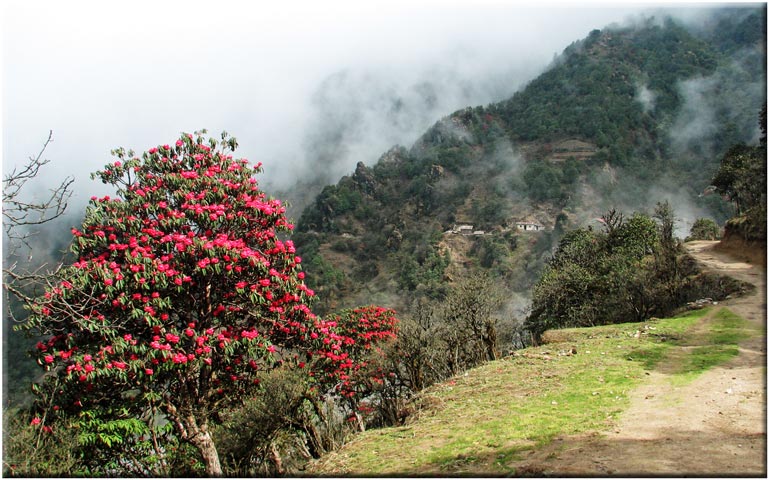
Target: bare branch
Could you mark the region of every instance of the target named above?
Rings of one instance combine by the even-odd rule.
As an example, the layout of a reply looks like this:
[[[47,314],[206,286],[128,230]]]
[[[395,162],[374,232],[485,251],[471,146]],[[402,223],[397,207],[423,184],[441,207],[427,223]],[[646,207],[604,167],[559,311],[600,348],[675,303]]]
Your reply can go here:
[[[49,164],[50,160],[42,158],[45,150],[52,141],[52,130],[37,156],[30,157],[28,162],[20,169],[16,168],[3,178],[3,205],[2,209],[5,230],[8,237],[18,245],[20,243],[29,248],[28,238],[35,233],[23,227],[45,224],[61,216],[65,213],[72,194],[73,176],[67,176],[55,187],[49,190],[50,194],[44,199],[37,201],[24,201],[22,195],[29,188],[24,188],[29,181],[37,178],[45,165]]]
[[[612,207],[609,211],[602,215],[601,220],[605,227],[607,234],[611,235],[620,228],[621,228],[624,222],[624,217],[623,213]]]
[[[46,287],[50,287],[62,266],[61,264],[57,265],[53,271],[49,270],[47,265],[42,265],[34,270],[21,273],[17,271],[17,263],[13,264],[3,269],[3,285],[6,295],[7,305],[11,305],[11,297],[15,297],[20,303],[30,306],[34,303],[35,297],[41,293]],[[12,308],[7,308],[5,312],[13,323],[21,323],[24,319],[17,318]]]

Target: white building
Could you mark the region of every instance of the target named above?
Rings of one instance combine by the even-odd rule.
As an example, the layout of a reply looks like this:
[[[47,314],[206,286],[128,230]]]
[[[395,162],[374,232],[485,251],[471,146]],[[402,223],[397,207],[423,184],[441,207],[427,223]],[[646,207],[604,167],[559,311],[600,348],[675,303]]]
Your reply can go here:
[[[541,231],[546,228],[542,225],[537,223],[531,222],[515,222],[515,226],[518,230],[525,231]]]
[[[473,226],[464,224],[462,225],[454,225],[452,228],[451,232],[456,234],[469,235],[473,234]]]

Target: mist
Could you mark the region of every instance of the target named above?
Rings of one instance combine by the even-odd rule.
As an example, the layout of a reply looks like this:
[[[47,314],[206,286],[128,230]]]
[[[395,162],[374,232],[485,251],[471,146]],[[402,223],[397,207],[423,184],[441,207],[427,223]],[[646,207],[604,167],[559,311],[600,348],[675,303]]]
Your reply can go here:
[[[758,111],[766,97],[766,82],[746,82],[744,78],[749,78],[745,71],[748,67],[745,62],[755,61],[755,51],[743,51],[742,60],[733,63],[728,69],[718,69],[713,75],[680,82],[679,87],[683,101],[682,109],[670,131],[674,151],[679,156],[692,154],[709,155],[713,153],[713,137],[718,131],[718,124],[731,123],[735,130],[734,142],[756,143],[760,135],[758,120]],[[733,92],[728,102],[717,102],[718,97],[713,92],[727,90]]]
[[[359,160],[372,165],[382,153],[396,145],[410,146],[442,116],[469,105],[490,103],[512,95],[534,71],[525,72],[523,67],[515,73],[500,65],[476,65],[479,60],[468,52],[459,52],[448,58],[445,64],[433,63],[400,73],[396,76],[390,71],[380,68],[361,69],[340,71],[323,80],[311,97],[308,119],[302,140],[302,150],[300,158],[283,177],[277,177],[275,183],[282,188],[307,171],[316,171],[329,184],[350,171]]]
[[[5,2],[3,16],[3,169],[6,173],[38,150],[51,129],[55,136],[45,155],[53,161],[45,176],[40,178],[41,191],[69,173],[76,177],[73,208],[95,195],[108,194],[107,187],[90,180],[88,175],[110,161],[109,150],[121,146],[141,151],[176,138],[180,133],[206,128],[214,135],[225,129],[240,140],[239,155],[265,164],[264,185],[284,189],[318,174],[327,182],[353,169],[358,160],[371,164],[393,144],[410,145],[432,123],[459,108],[501,100],[530,81],[572,41],[638,11],[639,7],[576,6],[568,4],[540,7],[495,1],[467,2],[321,2],[290,2],[253,6],[243,2],[151,2],[142,0],[121,5],[93,1],[54,3],[35,0]]]

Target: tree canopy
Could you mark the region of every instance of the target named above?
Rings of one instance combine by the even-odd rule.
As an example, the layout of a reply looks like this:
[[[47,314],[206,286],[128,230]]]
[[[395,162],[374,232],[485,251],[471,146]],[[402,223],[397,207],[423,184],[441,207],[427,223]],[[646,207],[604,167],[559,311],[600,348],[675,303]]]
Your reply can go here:
[[[549,328],[578,327],[645,319],[651,314],[664,312],[672,306],[666,291],[681,282],[676,255],[678,247],[672,235],[672,211],[667,203],[658,205],[655,217],[661,217],[659,224],[651,217],[642,213],[635,213],[627,220],[617,210],[611,210],[599,219],[604,226],[603,231],[595,231],[591,228],[581,228],[565,234],[534,288],[531,313],[526,321],[526,326],[536,339]]]
[[[757,145],[735,144],[725,153],[712,181],[712,185],[716,187],[716,191],[733,202],[736,208],[736,216],[728,221],[725,227],[726,233],[736,232],[747,240],[766,241],[766,230],[767,154],[766,147],[767,115],[766,103],[765,102],[759,114],[759,125],[762,135]]]

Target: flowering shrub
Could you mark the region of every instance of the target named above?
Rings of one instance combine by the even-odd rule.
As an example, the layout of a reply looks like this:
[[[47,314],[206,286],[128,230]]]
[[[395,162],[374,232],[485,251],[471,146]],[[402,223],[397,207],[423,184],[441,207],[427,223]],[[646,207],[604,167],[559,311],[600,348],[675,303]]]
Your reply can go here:
[[[382,383],[385,373],[380,370],[367,369],[368,361],[372,355],[381,357],[383,353],[380,345],[388,340],[395,339],[398,321],[393,310],[376,306],[368,306],[345,311],[318,322],[318,331],[310,333],[311,337],[324,336],[316,343],[317,349],[313,352],[320,360],[314,364],[312,375],[316,377],[320,383],[330,386],[332,390],[347,398],[352,398],[365,395],[369,391],[365,387],[368,381]],[[366,375],[366,381],[360,381],[361,372]]]
[[[174,143],[151,148],[140,157],[121,148],[112,152],[117,159],[92,175],[117,188],[116,196],[92,197],[81,228],[73,228],[72,252],[78,260],[59,271],[58,280],[30,305],[31,313],[25,328],[48,339],[37,343],[37,362],[49,372],[45,385],[35,387],[55,413],[78,413],[84,405],[108,410],[117,406],[150,423],[160,413],[174,425],[177,437],[199,448],[209,475],[221,475],[221,468],[207,424],[223,404],[237,400],[258,383],[262,371],[283,362],[298,362],[302,355],[324,359],[323,375],[339,380],[345,393],[355,390],[345,383],[345,373],[359,368],[360,352],[371,348],[378,340],[394,335],[395,320],[390,311],[368,307],[355,317],[325,320],[316,317],[307,305],[315,293],[307,287],[293,243],[281,236],[293,230],[281,201],[269,198],[259,188],[255,177],[262,167],[231,156],[238,143],[224,132],[221,142],[200,135],[184,134]]]

